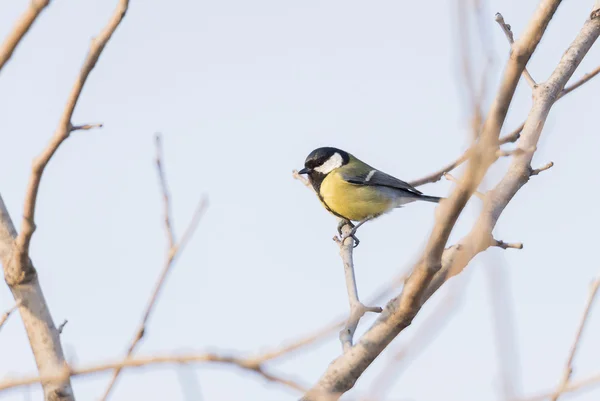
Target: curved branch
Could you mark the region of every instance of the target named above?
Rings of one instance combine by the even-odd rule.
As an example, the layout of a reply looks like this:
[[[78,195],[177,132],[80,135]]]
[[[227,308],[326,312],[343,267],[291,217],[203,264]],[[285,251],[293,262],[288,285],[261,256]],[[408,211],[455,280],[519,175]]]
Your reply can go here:
[[[117,362],[107,363],[81,368],[71,368],[66,366],[54,372],[42,376],[38,376],[15,379],[10,379],[0,382],[0,391],[4,391],[37,383],[45,382],[49,383],[67,381],[70,377],[87,375],[109,371],[117,369],[146,367],[152,365],[203,363],[217,363],[235,366],[240,368],[257,374],[269,381],[281,384],[298,391],[305,391],[304,387],[293,380],[269,373],[262,366],[251,359],[247,359],[228,356],[211,353],[204,353],[200,354],[156,356],[133,358],[128,358]]]
[[[29,245],[34,229],[34,215],[37,196],[42,175],[45,167],[60,145],[75,128],[86,129],[93,126],[73,127],[70,120],[86,80],[98,60],[99,56],[124,16],[128,6],[128,0],[120,0],[112,18],[97,38],[94,39],[84,63],[72,89],[58,126],[48,146],[34,162],[33,169],[26,192],[21,231],[18,235],[4,204],[0,197],[0,254],[4,270],[5,279],[16,301],[20,305],[19,310],[40,375],[44,376],[53,374],[63,369],[66,363],[58,331],[54,323],[40,285],[36,271],[29,257]],[[45,400],[74,401],[74,395],[68,375],[64,380],[42,383]],[[42,5],[47,2],[35,1],[31,4]]]

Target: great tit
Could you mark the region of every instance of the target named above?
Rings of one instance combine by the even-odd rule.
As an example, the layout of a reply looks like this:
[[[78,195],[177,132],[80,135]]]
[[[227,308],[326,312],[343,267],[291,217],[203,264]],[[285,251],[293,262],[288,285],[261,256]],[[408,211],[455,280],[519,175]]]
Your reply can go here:
[[[364,223],[405,204],[419,200],[438,203],[442,198],[425,195],[407,183],[372,167],[345,151],[332,147],[322,147],[314,150],[307,156],[304,166],[298,173],[307,174],[314,189],[324,207],[340,219],[337,229],[342,237],[342,228],[346,223],[353,227],[350,233],[342,238],[353,237],[356,247],[359,242],[355,235],[357,229]],[[359,222],[355,226],[351,221]]]

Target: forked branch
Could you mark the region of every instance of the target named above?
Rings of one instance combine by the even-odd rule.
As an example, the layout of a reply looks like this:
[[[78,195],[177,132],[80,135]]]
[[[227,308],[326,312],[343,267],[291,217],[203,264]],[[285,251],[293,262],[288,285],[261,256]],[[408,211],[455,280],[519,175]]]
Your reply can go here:
[[[196,230],[200,220],[206,209],[208,202],[206,198],[201,199],[192,218],[179,242],[176,241],[172,223],[170,195],[163,165],[163,154],[161,137],[157,134],[155,139],[156,143],[156,163],[157,173],[162,194],[164,215],[165,229],[168,241],[167,254],[164,266],[156,283],[153,291],[146,306],[142,319],[137,329],[134,337],[127,351],[125,358],[129,358],[134,352],[138,344],[144,336],[147,329],[147,324],[151,314],[157,302],[160,293],[164,286],[167,277],[174,265],[175,259],[184,249]],[[102,396],[101,400],[106,400],[109,396],[121,372],[122,367],[117,367],[114,372],[107,388]]]

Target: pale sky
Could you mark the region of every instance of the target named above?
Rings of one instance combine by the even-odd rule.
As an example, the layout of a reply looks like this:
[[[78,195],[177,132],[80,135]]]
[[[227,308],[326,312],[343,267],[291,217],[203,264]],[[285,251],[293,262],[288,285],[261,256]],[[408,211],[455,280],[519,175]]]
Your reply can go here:
[[[166,170],[173,198],[176,231],[181,235],[201,194],[208,194],[211,203],[195,237],[172,271],[139,350],[138,355],[189,351],[259,352],[313,332],[348,310],[342,265],[333,236],[337,222],[291,174],[314,148],[327,145],[343,148],[372,165],[407,181],[430,173],[459,156],[468,144],[469,115],[461,66],[456,1],[409,2],[229,0],[208,2],[135,0],[88,81],[74,115],[73,124],[104,122],[104,129],[75,133],[59,150],[45,171],[39,197],[31,254],[55,322],[69,321],[61,337],[67,359],[76,366],[121,358],[131,340],[163,262],[165,247],[161,199],[154,164],[153,133],[163,132]],[[531,180],[515,197],[499,220],[494,236],[509,242],[524,242],[524,250],[491,249],[476,258],[464,273],[447,284],[363,376],[347,399],[363,396],[397,349],[409,344],[448,293],[457,294],[457,306],[445,325],[434,326],[433,341],[399,366],[397,379],[382,401],[501,400],[503,392],[496,345],[489,271],[505,275],[506,285],[494,278],[494,286],[505,291],[502,303],[513,315],[515,348],[506,354],[519,396],[556,388],[587,297],[589,283],[600,271],[597,259],[599,212],[596,163],[599,146],[597,78],[560,101],[551,112],[534,160],[535,167],[554,160],[555,167]],[[31,162],[50,139],[91,40],[103,28],[117,1],[53,1],[0,73],[0,192],[15,222],[19,222]],[[180,373],[168,367],[124,372],[110,400],[295,401],[299,394],[234,368],[206,365]],[[432,227],[435,205],[417,202],[362,227],[355,257],[359,294],[365,299],[416,259]],[[484,28],[471,30],[477,72],[483,63],[480,36],[495,62],[490,70],[487,102],[494,92],[508,53],[506,38],[494,21],[494,13],[500,10],[518,37],[539,1],[535,0],[483,2]],[[538,82],[547,78],[591,11],[593,1],[564,1],[528,67]],[[316,347],[307,348],[269,367],[311,385],[342,350],[335,333]],[[0,331],[0,377],[37,373],[22,323],[15,314]],[[575,363],[575,379],[600,372],[600,311],[592,316]],[[527,115],[531,102],[530,90],[522,79],[503,131],[510,132]],[[108,374],[73,380],[77,401],[97,400],[107,386]],[[0,4],[0,38],[4,38],[29,1],[19,0]],[[467,233],[480,204],[474,197],[452,233],[451,244]],[[600,64],[600,44],[596,44],[575,74],[576,79]],[[0,393],[1,400],[40,400],[40,389]],[[447,196],[453,184],[444,181],[419,188],[430,195]],[[509,160],[502,160],[490,173],[482,190],[489,188],[504,173]],[[0,313],[15,303],[7,287],[0,289]],[[599,399],[600,387],[573,398],[582,401]],[[359,327],[359,336],[374,318],[370,315]]]

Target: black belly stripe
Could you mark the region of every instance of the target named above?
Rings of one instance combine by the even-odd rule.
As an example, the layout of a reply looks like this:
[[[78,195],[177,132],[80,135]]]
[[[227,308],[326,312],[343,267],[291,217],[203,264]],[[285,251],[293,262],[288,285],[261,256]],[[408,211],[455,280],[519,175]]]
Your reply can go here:
[[[317,172],[313,170],[309,175],[312,186],[320,200],[326,209],[331,213],[338,217],[347,220],[351,220],[333,211],[330,206],[326,203],[324,199],[320,193],[320,188],[322,183],[326,176]]]

